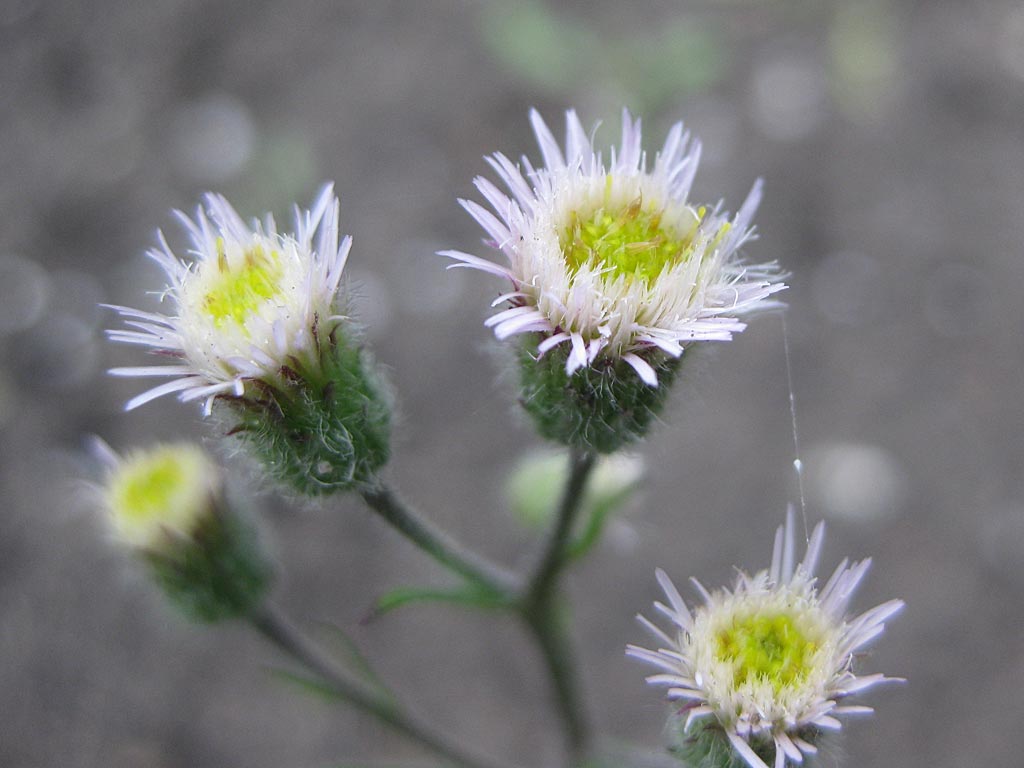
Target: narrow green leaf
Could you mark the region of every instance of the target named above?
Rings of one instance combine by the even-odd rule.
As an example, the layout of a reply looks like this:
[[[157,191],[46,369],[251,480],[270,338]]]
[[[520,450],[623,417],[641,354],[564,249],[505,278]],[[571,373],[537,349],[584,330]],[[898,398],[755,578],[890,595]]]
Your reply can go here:
[[[451,589],[411,587],[402,587],[394,589],[378,598],[366,620],[372,620],[384,614],[409,604],[421,602],[440,602],[490,610],[508,606],[508,599],[491,591],[474,585]]]
[[[337,649],[339,659],[344,665],[375,690],[393,702],[396,697],[373,668],[368,658],[359,648],[355,641],[339,626],[330,622],[324,621],[320,625],[331,634],[334,640],[333,646]]]
[[[333,702],[346,700],[345,696],[341,695],[336,689],[321,680],[278,668],[270,668],[269,672],[274,676],[298,689],[303,692],[315,697]]]
[[[576,560],[585,556],[600,539],[609,515],[627,502],[632,495],[633,487],[629,487],[614,495],[608,495],[592,503],[588,517],[583,528],[570,545],[568,549],[568,556],[570,560]]]

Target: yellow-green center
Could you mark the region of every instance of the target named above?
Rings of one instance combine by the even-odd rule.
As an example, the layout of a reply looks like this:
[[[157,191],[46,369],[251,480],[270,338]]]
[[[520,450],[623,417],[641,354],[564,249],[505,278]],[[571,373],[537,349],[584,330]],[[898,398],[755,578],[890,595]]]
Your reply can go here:
[[[223,240],[217,240],[217,274],[203,300],[203,306],[218,329],[229,322],[242,326],[250,315],[264,303],[280,292],[280,281],[283,273],[279,253],[275,251],[268,252],[261,246],[257,245],[246,250],[241,260],[231,265],[225,255]]]
[[[750,682],[768,682],[777,694],[787,687],[804,680],[809,672],[812,657],[818,647],[817,643],[806,635],[790,615],[784,613],[768,614],[754,614],[737,617],[729,626],[719,631],[714,639],[716,659],[731,666],[733,673],[733,686],[738,687]]]
[[[190,468],[184,465],[181,458],[175,453],[163,451],[144,456],[124,465],[117,474],[110,490],[112,508],[125,524],[138,524],[165,517],[168,510],[174,508],[183,486],[188,481]]]
[[[560,244],[565,262],[573,273],[584,266],[599,270],[613,278],[621,276],[649,283],[656,279],[666,267],[683,263],[690,253],[696,228],[705,211],[695,212],[688,208],[682,209],[688,220],[676,225],[665,222],[665,209],[651,205],[645,206],[640,197],[627,205],[618,207],[606,205],[588,212],[575,210],[570,213],[568,226],[561,233]]]

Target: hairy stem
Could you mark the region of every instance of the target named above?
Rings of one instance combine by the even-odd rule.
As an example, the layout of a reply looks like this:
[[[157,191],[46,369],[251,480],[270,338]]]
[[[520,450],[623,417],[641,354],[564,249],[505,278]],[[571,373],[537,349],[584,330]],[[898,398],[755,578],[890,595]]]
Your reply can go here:
[[[596,459],[594,454],[573,449],[570,458],[569,471],[557,515],[556,521],[543,553],[526,589],[525,600],[527,604],[535,602],[556,589],[558,578],[568,561],[569,540],[580,509],[585,485]]]
[[[570,468],[555,524],[538,564],[521,598],[520,610],[539,647],[552,682],[564,733],[573,764],[586,755],[589,731],[579,690],[578,677],[564,621],[559,612],[559,577],[570,559],[570,536],[580,509],[584,487],[597,458],[592,453],[574,450],[571,455]]]
[[[363,489],[361,495],[365,502],[396,530],[444,566],[468,580],[501,596],[514,595],[519,581],[503,568],[464,548],[446,533],[418,514],[401,499],[390,486],[379,480],[375,484]]]
[[[388,696],[350,679],[308,638],[274,607],[266,604],[250,616],[251,623],[262,636],[309,671],[334,695],[361,711],[375,718],[453,765],[462,768],[506,768],[501,764],[469,754],[459,746],[414,720]]]

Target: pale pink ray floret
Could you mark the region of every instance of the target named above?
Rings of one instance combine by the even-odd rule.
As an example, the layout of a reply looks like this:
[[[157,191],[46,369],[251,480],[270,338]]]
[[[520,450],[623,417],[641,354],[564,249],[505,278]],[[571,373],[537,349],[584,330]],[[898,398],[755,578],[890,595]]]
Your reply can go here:
[[[331,184],[324,186],[309,211],[296,207],[293,233],[280,233],[270,214],[247,225],[224,197],[210,192],[193,217],[174,211],[192,241],[187,260],[176,255],[160,231],[157,246],[146,253],[165,270],[167,281],[160,300],[171,305],[166,313],[150,312],[124,306],[110,305],[121,316],[125,328],[107,331],[111,341],[143,346],[167,364],[113,368],[110,374],[125,377],[172,377],[167,381],[132,398],[125,406],[130,410],[166,394],[176,393],[182,401],[204,400],[207,413],[218,394],[245,395],[247,382],[258,379],[274,380],[283,365],[312,352],[322,326],[339,318],[332,311],[351,245],[351,237],[339,238],[339,205]],[[229,312],[218,314],[210,310],[210,300],[224,280],[234,277],[242,287],[228,293],[225,302],[236,301]],[[257,288],[245,288],[245,270],[256,270]]]
[[[801,763],[818,748],[808,740],[815,731],[837,731],[843,726],[837,716],[871,714],[871,707],[845,703],[845,699],[882,683],[898,680],[878,673],[860,676],[853,671],[855,657],[884,631],[886,621],[903,608],[903,601],[893,599],[851,618],[847,613],[851,599],[870,566],[870,559],[852,564],[845,558],[820,590],[815,575],[824,537],[824,523],[819,523],[811,533],[803,559],[797,563],[793,510],[776,533],[770,568],[752,575],[739,571],[734,588],[711,592],[693,580],[703,604],[690,609],[665,572],[658,570],[656,576],[668,603],[655,602],[655,610],[672,624],[667,632],[643,616],[636,617],[658,644],[655,650],[629,644],[627,654],[659,670],[646,679],[650,684],[667,687],[667,699],[685,703],[684,734],[713,722],[725,734],[733,749],[752,768],[769,768],[754,746],[773,745],[774,768]],[[734,669],[717,656],[716,642],[723,627],[734,628],[752,614],[773,617],[783,615],[815,642],[803,674],[778,686],[758,679],[737,682]]]
[[[654,353],[678,357],[691,342],[728,340],[747,326],[738,317],[753,310],[777,306],[769,297],[785,288],[776,264],[745,265],[740,259],[740,248],[754,237],[752,219],[760,201],[762,186],[758,180],[734,217],[715,205],[706,210],[687,201],[699,162],[702,145],[675,123],[651,164],[641,146],[641,123],[623,110],[621,145],[610,150],[607,164],[573,110],[567,113],[565,152],[535,109],[530,116],[544,165],[536,169],[525,156],[518,165],[499,152],[486,160],[508,191],[503,191],[488,179],[479,176],[474,183],[489,207],[471,200],[459,201],[486,233],[485,244],[502,252],[508,263],[501,264],[455,249],[440,252],[456,261],[451,267],[467,267],[506,279],[512,288],[494,303],[508,305],[485,322],[501,340],[524,334],[537,334],[536,356],[567,343],[566,371],[570,374],[601,359],[623,359],[644,382],[656,387],[658,379],[650,361]],[[603,207],[626,206],[635,201],[647,203],[671,232],[691,230],[685,254],[647,279],[621,274],[595,263],[568,264],[562,237],[576,214],[590,215]]]

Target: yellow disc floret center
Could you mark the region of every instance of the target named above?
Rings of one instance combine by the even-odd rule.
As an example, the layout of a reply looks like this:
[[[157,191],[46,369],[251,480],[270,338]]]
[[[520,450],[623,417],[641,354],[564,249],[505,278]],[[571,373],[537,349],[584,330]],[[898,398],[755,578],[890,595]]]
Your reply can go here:
[[[213,482],[209,461],[200,449],[190,446],[166,445],[133,455],[123,460],[112,474],[107,484],[107,501],[113,527],[119,536],[131,545],[145,547],[155,546],[165,532],[189,535],[200,516],[209,508]]]
[[[644,203],[641,195],[624,205],[611,204],[607,193],[603,205],[592,210],[573,210],[569,213],[568,224],[560,234],[560,244],[566,264],[573,273],[585,266],[602,272],[612,279],[620,276],[650,284],[667,268],[684,262],[691,253],[695,232],[704,212],[684,207],[670,214],[663,207]]]
[[[732,668],[734,688],[745,684],[768,682],[777,694],[787,687],[803,682],[809,672],[818,643],[811,639],[790,615],[783,613],[756,613],[736,617],[730,625],[719,630],[714,639],[714,654],[717,660]]]
[[[217,273],[203,299],[203,306],[218,329],[229,322],[242,326],[251,315],[266,302],[279,294],[283,271],[279,252],[272,250],[268,252],[262,245],[255,245],[245,250],[240,258],[229,259],[225,252],[223,240],[218,238],[217,249]]]

